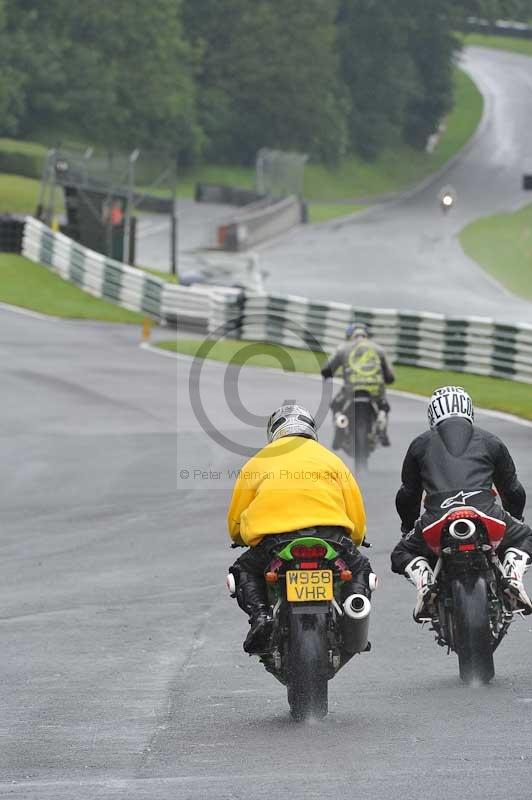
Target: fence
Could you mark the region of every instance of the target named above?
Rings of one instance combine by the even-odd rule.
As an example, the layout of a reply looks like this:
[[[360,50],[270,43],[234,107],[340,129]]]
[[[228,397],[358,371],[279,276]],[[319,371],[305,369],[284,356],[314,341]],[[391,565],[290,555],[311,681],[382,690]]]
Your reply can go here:
[[[343,342],[346,324],[354,321],[367,323],[372,336],[386,348],[392,360],[399,364],[471,373],[532,383],[532,325],[524,324],[509,325],[478,317],[462,318],[451,318],[431,313],[411,313],[385,309],[363,309],[337,303],[314,303],[299,297],[284,297],[272,295],[252,295],[243,293],[237,298],[223,298],[213,293],[209,318],[209,332],[213,335],[226,335],[247,340],[272,342],[292,347],[307,347],[331,352]]]
[[[507,20],[498,20],[492,21],[475,17],[469,17],[466,22],[466,27],[467,31],[480,33],[488,35],[495,35],[529,39],[532,39],[532,26],[526,23]]]

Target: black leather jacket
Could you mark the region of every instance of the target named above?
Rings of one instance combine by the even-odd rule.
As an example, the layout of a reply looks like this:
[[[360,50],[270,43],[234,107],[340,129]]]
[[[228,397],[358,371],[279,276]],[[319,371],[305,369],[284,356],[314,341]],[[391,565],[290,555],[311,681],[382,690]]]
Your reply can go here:
[[[406,531],[412,529],[419,515],[422,496],[426,491],[424,504],[428,511],[452,506],[468,505],[485,507],[490,491],[494,485],[500,496],[503,508],[514,517],[521,519],[526,501],[526,492],[517,477],[515,465],[506,446],[497,436],[474,425],[462,418],[452,418],[443,421],[434,429],[425,432],[412,441],[405,456],[402,471],[402,484],[396,496],[396,507],[402,522],[402,530]],[[452,498],[458,494],[456,501],[445,506],[445,498]]]

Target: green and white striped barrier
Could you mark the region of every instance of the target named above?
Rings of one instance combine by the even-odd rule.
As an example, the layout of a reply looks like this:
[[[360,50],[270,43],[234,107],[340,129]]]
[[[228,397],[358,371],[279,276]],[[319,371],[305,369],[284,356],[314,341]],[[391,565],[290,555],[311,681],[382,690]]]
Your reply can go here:
[[[214,287],[201,286],[185,287],[167,282],[142,270],[124,264],[84,247],[61,233],[55,232],[36,219],[28,217],[25,224],[22,249],[22,254],[29,259],[44,265],[64,279],[76,285],[93,296],[107,300],[130,310],[145,314],[160,322],[173,324],[180,323],[206,328],[210,309],[210,298]],[[221,288],[217,291],[235,294],[235,290]]]
[[[493,320],[479,317],[453,318],[434,313],[405,312],[391,309],[366,309],[338,303],[315,303],[304,298],[246,294],[242,293],[237,303],[214,295],[211,300],[209,328],[210,333],[231,331],[231,335],[247,340],[272,342],[295,347],[319,347],[326,352],[333,352],[345,339],[345,328],[351,322],[364,322],[368,324],[371,336],[385,347],[394,362],[407,365],[466,372],[532,383],[532,324],[500,324]]]
[[[409,312],[390,309],[363,309],[340,303],[318,303],[301,297],[272,295],[207,285],[187,287],[169,283],[83,247],[62,234],[54,232],[35,219],[28,218],[25,226],[22,253],[28,258],[44,265],[89,293],[150,316],[161,322],[195,326],[211,335],[277,343],[288,346],[318,348],[330,353],[344,341],[345,328],[351,322],[366,322],[373,338],[384,346],[394,362],[407,365],[466,372],[532,383],[532,325],[524,323],[510,325],[479,317],[454,318],[434,313]]]

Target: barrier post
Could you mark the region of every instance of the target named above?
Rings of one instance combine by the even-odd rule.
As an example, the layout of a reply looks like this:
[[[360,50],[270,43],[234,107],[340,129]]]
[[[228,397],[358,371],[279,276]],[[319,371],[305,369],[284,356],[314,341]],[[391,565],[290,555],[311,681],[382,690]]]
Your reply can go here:
[[[153,324],[151,318],[145,317],[142,323],[141,338],[143,342],[149,341],[151,337],[151,332]]]

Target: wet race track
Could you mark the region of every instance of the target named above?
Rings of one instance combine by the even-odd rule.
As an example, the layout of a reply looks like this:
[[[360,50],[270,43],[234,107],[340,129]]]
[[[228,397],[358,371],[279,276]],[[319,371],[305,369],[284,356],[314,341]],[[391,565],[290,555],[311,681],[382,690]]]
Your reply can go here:
[[[513,795],[527,797],[532,767],[532,621],[516,621],[495,657],[496,678],[488,688],[464,688],[459,679],[456,659],[435,646],[431,632],[419,629],[411,619],[415,593],[405,580],[389,572],[389,553],[399,534],[393,502],[402,459],[410,439],[426,426],[425,403],[412,398],[392,396],[391,450],[377,452],[362,486],[367,506],[372,563],[382,582],[374,600],[371,628],[372,652],[356,657],[330,684],[330,716],[321,723],[299,725],[290,721],[284,689],[240,648],[248,623],[224,588],[225,570],[236,554],[229,549],[224,519],[235,471],[246,458],[235,449],[261,447],[264,431],[230,409],[238,395],[247,412],[263,418],[285,398],[296,398],[314,410],[319,407],[322,389],[319,379],[248,368],[239,371],[213,362],[204,364],[198,390],[209,422],[201,426],[191,408],[188,358],[176,360],[138,348],[138,328],[45,320],[1,309],[0,314],[2,457],[0,464],[1,539],[0,546],[0,628],[2,645],[0,795],[25,800],[138,800],[240,800],[374,797],[383,800],[460,797],[487,800]],[[478,423],[505,438],[530,496],[532,481],[532,427],[479,413]],[[495,288],[487,281],[477,286],[476,297],[490,303]],[[399,297],[392,286],[381,290],[381,306]],[[325,445],[332,439],[328,418],[319,432]],[[513,301],[500,293],[497,300],[502,311]],[[213,438],[222,434],[233,444],[224,446]],[[438,286],[424,297],[434,301]]]
[[[374,651],[354,659],[330,685],[331,713],[323,723],[300,726],[289,720],[284,689],[240,648],[247,622],[223,587],[226,567],[233,557],[223,526],[232,481],[228,472],[241,466],[243,458],[218,446],[200,427],[189,407],[187,359],[176,361],[138,349],[136,329],[44,321],[3,312],[0,317],[3,375],[2,545],[1,558],[2,703],[1,794],[19,798],[187,798],[346,797],[351,785],[381,798],[445,796],[468,787],[467,797],[489,798],[519,790],[530,774],[532,721],[531,623],[517,621],[496,657],[497,676],[491,687],[474,690],[461,686],[454,657],[448,657],[410,620],[414,593],[404,580],[389,573],[389,551],[399,533],[392,503],[402,456],[410,438],[426,424],[423,402],[394,397],[391,451],[376,453],[371,474],[363,482],[369,518],[373,565],[383,582],[375,598],[371,635]],[[285,396],[296,397],[316,408],[322,391],[319,380],[247,368],[239,373],[240,397],[248,410],[264,416]],[[200,385],[206,411],[214,427],[240,446],[260,447],[264,433],[238,422],[219,397],[226,366],[214,363],[204,365]],[[532,484],[532,465],[528,456],[531,429],[482,415],[478,420],[507,439],[526,486]],[[329,422],[322,427],[322,441],[330,441]],[[227,395],[236,376],[228,372]]]

